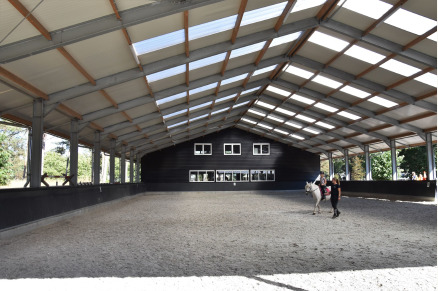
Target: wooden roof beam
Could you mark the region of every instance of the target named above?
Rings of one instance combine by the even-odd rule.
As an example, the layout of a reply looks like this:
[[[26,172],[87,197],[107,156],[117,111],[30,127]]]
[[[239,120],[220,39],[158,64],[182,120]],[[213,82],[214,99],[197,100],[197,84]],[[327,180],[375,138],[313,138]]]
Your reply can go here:
[[[232,33],[231,42],[234,44],[236,40],[243,16],[243,15],[245,11],[248,0],[241,0],[241,2],[238,13],[235,26]]]
[[[29,91],[37,96],[42,98],[46,100],[49,100],[49,96],[37,88],[30,84],[25,81],[14,74],[1,67],[0,68],[0,76],[2,76],[6,78],[20,86]]]
[[[8,0],[30,23],[31,23],[47,40],[52,40],[52,38],[50,34],[38,20],[23,6],[20,1],[16,0]]]

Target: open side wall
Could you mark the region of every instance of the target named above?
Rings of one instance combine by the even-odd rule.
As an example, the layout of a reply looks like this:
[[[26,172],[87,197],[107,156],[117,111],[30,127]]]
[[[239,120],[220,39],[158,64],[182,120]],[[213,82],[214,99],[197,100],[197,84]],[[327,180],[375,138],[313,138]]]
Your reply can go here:
[[[280,190],[303,189],[306,181],[314,180],[318,174],[320,166],[320,160],[319,156],[257,135],[233,128],[225,130],[192,140],[178,145],[145,155],[142,159],[142,182],[145,183],[148,191],[228,191],[251,190]],[[275,181],[250,181],[246,182],[238,181],[218,182],[216,178],[216,170],[275,170]],[[215,182],[190,182],[190,170],[215,170]],[[194,147],[195,143],[205,143],[212,144],[212,155],[194,155]],[[253,155],[253,143],[268,143],[270,147],[270,155]],[[224,143],[241,144],[241,155],[224,155]]]

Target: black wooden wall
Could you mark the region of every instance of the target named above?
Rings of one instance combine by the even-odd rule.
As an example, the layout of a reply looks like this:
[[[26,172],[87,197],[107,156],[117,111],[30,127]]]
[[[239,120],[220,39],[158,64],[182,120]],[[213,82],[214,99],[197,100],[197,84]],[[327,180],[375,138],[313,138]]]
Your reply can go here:
[[[224,130],[146,155],[142,159],[142,182],[146,183],[147,190],[156,191],[215,191],[264,190],[275,190],[304,189],[305,181],[314,180],[319,173],[320,165],[319,156],[242,130],[233,128]],[[234,183],[226,182],[189,182],[189,170],[255,170],[258,169],[275,169],[275,182],[266,181],[260,182],[238,182]],[[212,143],[212,155],[194,156],[194,143]],[[223,143],[241,143],[241,155],[223,155]],[[253,143],[270,143],[270,155],[253,155]]]

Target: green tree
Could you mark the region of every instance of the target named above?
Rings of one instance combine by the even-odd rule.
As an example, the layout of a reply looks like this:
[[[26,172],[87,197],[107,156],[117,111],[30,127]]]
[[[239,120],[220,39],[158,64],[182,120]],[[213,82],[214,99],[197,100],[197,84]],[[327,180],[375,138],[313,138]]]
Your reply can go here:
[[[12,154],[11,150],[7,147],[6,143],[7,137],[5,134],[0,132],[0,185],[7,185],[10,180],[11,180],[13,176],[12,165],[10,161]]]
[[[333,159],[334,174],[337,174],[339,178],[342,175],[340,174],[345,174],[345,163],[344,158],[336,158],[338,159]]]
[[[418,147],[408,148],[400,150],[400,152],[404,157],[403,161],[400,163],[400,167],[404,172],[409,173],[416,172],[418,175],[424,171],[428,172],[427,157],[427,151],[426,146],[420,146]],[[436,149],[436,145],[434,145],[434,152],[436,153]],[[435,162],[434,160],[436,166],[436,154],[434,154]]]
[[[65,174],[66,166],[66,157],[63,156],[57,152],[53,151],[48,151],[50,152],[46,152],[44,158],[44,162],[43,173],[47,173],[50,176],[56,176],[60,175]]]
[[[355,155],[357,156],[350,157],[349,162],[350,164],[351,180],[356,181],[360,180],[364,180],[365,176],[365,172],[364,167],[365,169],[365,163],[364,159],[362,155]]]
[[[1,145],[2,149],[7,149],[9,152],[9,168],[12,173],[11,179],[22,179],[23,175],[26,166],[27,158],[27,129],[22,127],[12,125],[0,124],[0,134],[6,136]]]
[[[391,151],[386,151],[382,153],[375,153],[371,154],[371,160],[372,176],[373,180],[392,180],[392,172]],[[397,156],[397,165],[401,164],[403,160],[403,156],[399,154]],[[397,172],[400,172],[399,168]],[[399,150],[396,151],[399,152]]]
[[[91,151],[87,151],[87,152],[79,154],[78,159],[78,181],[89,182],[91,181]]]
[[[70,146],[70,142],[67,140],[63,140],[61,141],[56,143],[57,146],[56,147],[54,150],[56,152],[62,155],[64,155],[68,150],[69,152]]]
[[[327,174],[329,171],[329,162],[328,160],[324,160],[320,162],[320,171],[324,171]]]

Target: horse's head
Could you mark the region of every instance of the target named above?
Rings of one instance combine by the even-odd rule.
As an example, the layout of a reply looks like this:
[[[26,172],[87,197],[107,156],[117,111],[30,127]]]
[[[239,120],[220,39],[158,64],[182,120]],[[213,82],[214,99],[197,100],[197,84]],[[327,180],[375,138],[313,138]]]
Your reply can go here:
[[[307,196],[310,192],[311,194],[312,187],[312,183],[306,182],[305,189],[306,194]]]

